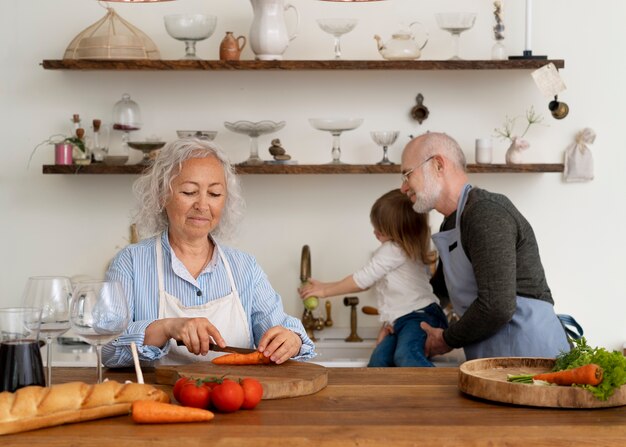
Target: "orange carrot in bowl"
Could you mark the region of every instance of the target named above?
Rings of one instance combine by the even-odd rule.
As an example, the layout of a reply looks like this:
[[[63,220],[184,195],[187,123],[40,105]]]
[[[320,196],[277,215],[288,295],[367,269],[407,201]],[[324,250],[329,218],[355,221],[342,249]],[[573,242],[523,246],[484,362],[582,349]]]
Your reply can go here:
[[[576,368],[554,372],[539,374],[532,376],[533,380],[540,380],[551,383],[568,386],[573,384],[582,385],[589,385],[596,386],[602,381],[603,375],[603,371],[601,367],[595,364],[588,364]]]
[[[213,420],[214,414],[210,411],[202,409],[152,401],[139,400],[132,403],[131,412],[133,421],[137,423],[150,424],[175,423],[200,422]]]
[[[246,354],[234,353],[223,355],[212,360],[212,363],[219,365],[246,365],[263,364],[267,364],[271,363],[270,357],[266,357],[263,353],[256,351],[251,353]]]

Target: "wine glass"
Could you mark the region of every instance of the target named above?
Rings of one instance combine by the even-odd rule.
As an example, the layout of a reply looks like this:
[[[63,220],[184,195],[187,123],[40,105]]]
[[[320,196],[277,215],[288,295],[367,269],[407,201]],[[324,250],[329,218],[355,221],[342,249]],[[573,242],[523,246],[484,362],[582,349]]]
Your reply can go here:
[[[316,129],[330,132],[333,137],[332,150],[331,148],[332,160],[329,164],[345,164],[340,161],[341,152],[340,143],[340,137],[343,132],[356,129],[362,124],[363,119],[349,119],[344,118],[334,119],[327,119],[313,118],[309,120],[310,124]]]
[[[453,38],[454,48],[454,55],[448,60],[463,60],[459,56],[459,41],[461,33],[472,28],[476,18],[476,13],[467,13],[461,12],[455,13],[451,12],[449,13],[436,13],[435,16],[440,29],[450,32]]]
[[[334,38],[335,45],[334,47],[335,60],[341,59],[341,52],[340,39],[342,35],[352,31],[356,26],[359,20],[348,18],[326,18],[324,19],[317,19],[317,22],[320,28],[325,32],[331,34]]]
[[[47,364],[46,371],[46,383],[48,387],[52,384],[52,343],[54,339],[68,331],[70,327],[69,316],[69,305],[72,289],[72,285],[70,279],[66,277],[42,276],[37,276],[28,278],[22,299],[24,306],[28,307],[39,308],[42,312],[41,316],[40,333],[46,336],[46,360]]]
[[[215,32],[217,17],[212,15],[198,14],[175,14],[165,16],[164,21],[167,33],[174,39],[184,41],[186,46],[185,50],[186,54],[182,59],[198,60],[196,53],[196,42],[207,39]]]
[[[240,164],[245,165],[260,165],[265,162],[258,156],[258,137],[261,135],[272,133],[281,129],[286,125],[285,121],[275,122],[267,120],[256,122],[241,120],[242,121],[230,122],[224,122],[224,126],[229,130],[238,133],[244,134],[250,136],[250,155],[248,159]]]
[[[383,150],[383,157],[381,161],[376,164],[383,165],[391,165],[395,164],[388,159],[388,146],[394,144],[397,139],[399,135],[399,131],[371,131],[370,134],[373,140],[377,145],[382,146]]]
[[[86,281],[78,283],[74,289],[70,307],[70,320],[72,330],[79,338],[88,343],[96,346],[98,383],[102,383],[102,362],[101,357],[102,345],[114,339],[125,331],[128,325],[130,318],[127,299],[121,283],[116,281]]]

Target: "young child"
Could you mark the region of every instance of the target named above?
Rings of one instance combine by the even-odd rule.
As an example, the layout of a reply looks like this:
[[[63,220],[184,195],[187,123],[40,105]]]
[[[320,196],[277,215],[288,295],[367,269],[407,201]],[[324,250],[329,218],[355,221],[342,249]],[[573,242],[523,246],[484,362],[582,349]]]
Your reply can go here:
[[[374,234],[381,244],[366,265],[354,274],[336,282],[322,282],[312,278],[298,290],[302,299],[312,296],[324,298],[364,291],[374,286],[377,293],[379,315],[383,325],[379,333],[376,347],[371,356],[368,367],[400,367],[435,366],[424,354],[425,332],[419,327],[422,320],[434,327],[447,328],[447,319],[429,282],[430,274],[429,266],[435,258],[430,250],[430,232],[427,214],[416,213],[409,198],[397,188],[381,196],[374,204],[370,213],[370,219],[374,229]]]

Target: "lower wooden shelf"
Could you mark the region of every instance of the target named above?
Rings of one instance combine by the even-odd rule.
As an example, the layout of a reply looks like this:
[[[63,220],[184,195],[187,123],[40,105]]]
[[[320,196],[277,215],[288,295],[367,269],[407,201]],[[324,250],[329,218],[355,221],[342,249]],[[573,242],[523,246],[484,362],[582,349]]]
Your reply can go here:
[[[330,164],[312,165],[278,165],[268,164],[256,166],[235,165],[236,173],[241,174],[400,174],[400,164],[386,165],[341,164],[337,165]],[[130,165],[112,166],[98,163],[87,165],[43,165],[42,174],[140,174],[148,167],[143,165]],[[467,164],[468,173],[562,173],[565,165],[559,163],[549,164],[542,163],[540,164],[519,164],[515,165],[503,164]]]

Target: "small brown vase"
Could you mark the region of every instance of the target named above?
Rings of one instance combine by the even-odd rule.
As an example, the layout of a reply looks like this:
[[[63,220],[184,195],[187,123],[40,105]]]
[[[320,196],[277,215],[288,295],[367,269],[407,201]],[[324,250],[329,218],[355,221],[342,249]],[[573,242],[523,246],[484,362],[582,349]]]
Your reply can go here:
[[[247,41],[245,36],[240,36],[235,38],[232,32],[227,31],[225,36],[220,44],[220,60],[231,60],[235,61],[240,59],[241,52],[245,46]]]

